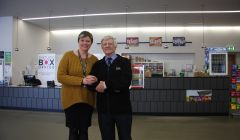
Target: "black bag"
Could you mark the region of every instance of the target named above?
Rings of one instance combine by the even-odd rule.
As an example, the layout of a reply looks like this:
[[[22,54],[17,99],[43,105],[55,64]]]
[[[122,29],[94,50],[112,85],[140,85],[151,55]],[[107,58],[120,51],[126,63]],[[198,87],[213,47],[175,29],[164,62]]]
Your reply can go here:
[[[54,80],[52,81],[47,81],[47,87],[55,87],[55,83]]]

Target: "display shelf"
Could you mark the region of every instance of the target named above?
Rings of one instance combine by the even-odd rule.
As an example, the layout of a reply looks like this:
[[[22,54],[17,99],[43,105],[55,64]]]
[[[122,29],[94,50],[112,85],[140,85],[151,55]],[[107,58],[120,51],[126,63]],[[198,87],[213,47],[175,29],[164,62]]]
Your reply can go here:
[[[234,115],[240,115],[240,65],[232,65],[232,69],[231,82],[231,89],[230,102],[231,114]]]
[[[132,62],[135,64],[140,64],[144,65],[144,70],[145,72],[149,71],[151,72],[151,76],[156,77],[164,77],[164,62],[159,62],[160,61],[156,62]]]

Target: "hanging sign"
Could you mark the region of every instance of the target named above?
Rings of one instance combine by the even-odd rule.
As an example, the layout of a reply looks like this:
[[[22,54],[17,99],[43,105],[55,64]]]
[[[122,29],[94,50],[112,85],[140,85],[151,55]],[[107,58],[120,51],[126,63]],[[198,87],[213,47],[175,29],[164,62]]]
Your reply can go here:
[[[175,47],[180,46],[185,46],[186,43],[185,38],[186,37],[173,37],[173,46],[177,46]]]
[[[150,37],[149,40],[149,46],[152,47],[161,47],[162,45],[162,37]]]
[[[227,51],[230,52],[234,52],[235,51],[235,47],[234,44],[227,44],[226,47]]]
[[[128,37],[127,36],[126,41],[127,46],[134,47],[138,47],[139,45],[139,38],[137,37]]]

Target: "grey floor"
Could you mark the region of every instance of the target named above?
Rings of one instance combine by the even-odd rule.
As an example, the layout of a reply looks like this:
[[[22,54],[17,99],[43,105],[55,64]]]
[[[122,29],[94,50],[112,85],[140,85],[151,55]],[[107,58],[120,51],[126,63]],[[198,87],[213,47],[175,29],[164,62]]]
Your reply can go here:
[[[133,140],[240,140],[240,119],[235,117],[222,116],[220,117],[205,117],[207,116],[199,117],[180,117],[158,116],[134,116],[132,131]],[[25,111],[13,110],[0,110],[0,140],[67,140],[68,136],[68,129],[64,125],[64,113],[42,112]],[[98,127],[97,119],[97,115],[95,113],[93,116],[93,124],[89,130],[89,140],[100,140],[100,135]]]

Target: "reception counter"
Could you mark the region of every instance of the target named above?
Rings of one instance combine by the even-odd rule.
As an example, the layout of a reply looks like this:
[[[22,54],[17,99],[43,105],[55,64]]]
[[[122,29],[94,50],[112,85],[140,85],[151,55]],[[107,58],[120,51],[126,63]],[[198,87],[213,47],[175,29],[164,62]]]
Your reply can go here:
[[[230,81],[229,77],[166,77],[162,78],[145,78],[145,85],[144,89],[131,89],[131,100],[134,113],[139,114],[166,115],[228,115],[229,111],[229,97],[230,93],[229,89],[230,85]],[[62,111],[60,99],[60,88],[34,87],[0,86],[0,108],[22,109],[27,110],[55,111]],[[187,101],[186,96],[186,92],[189,90],[208,90],[212,91],[211,100],[209,101]]]
[[[131,89],[131,99],[132,103],[133,111],[137,113],[163,115],[228,115],[229,111],[229,104],[230,98],[229,100],[230,93],[229,89],[230,85],[230,81],[229,77],[166,77],[162,78],[145,78],[145,85],[144,89]],[[187,102],[186,95],[187,90],[205,90],[212,91],[211,101],[191,101]]]
[[[1,87],[0,88],[0,108],[18,109],[31,110],[50,111],[62,111],[60,96],[60,88],[56,88],[38,87],[30,87],[20,86],[22,87],[14,86],[3,86]]]

